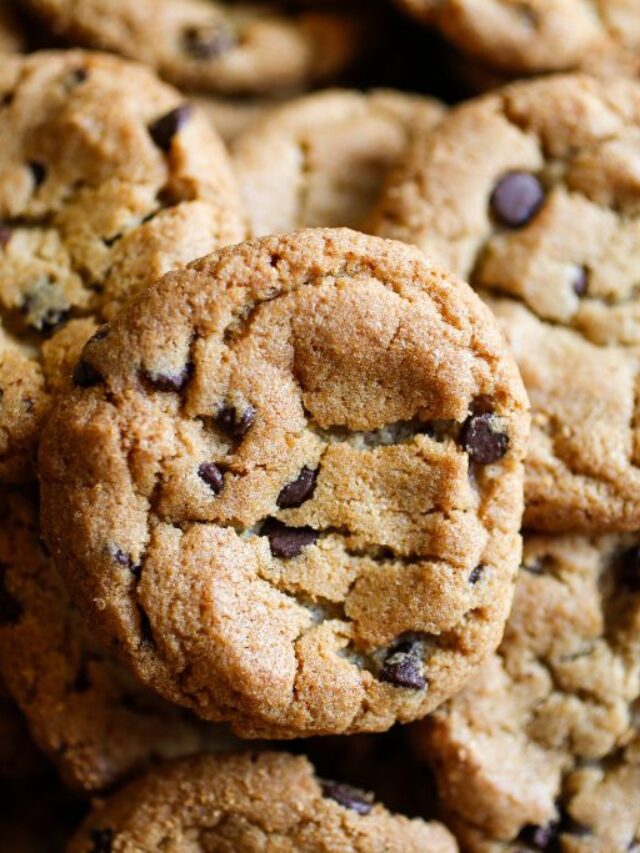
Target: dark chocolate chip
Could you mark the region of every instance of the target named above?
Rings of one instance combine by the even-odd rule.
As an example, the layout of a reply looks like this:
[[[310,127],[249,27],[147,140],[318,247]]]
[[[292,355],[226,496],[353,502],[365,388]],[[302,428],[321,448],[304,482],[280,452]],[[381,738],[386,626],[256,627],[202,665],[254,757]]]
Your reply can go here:
[[[461,444],[474,462],[483,465],[494,463],[503,457],[507,451],[509,440],[508,435],[500,431],[495,424],[494,414],[484,413],[479,415],[471,415],[465,422],[461,430],[460,436]]]
[[[528,845],[538,850],[547,850],[556,842],[558,835],[558,822],[551,822],[544,826],[532,825],[528,825],[523,828],[519,834],[518,839]]]
[[[6,570],[0,565],[0,625],[14,625],[19,621],[22,615],[23,609],[20,603],[9,590],[6,585]]]
[[[269,538],[270,549],[273,556],[285,559],[293,558],[301,554],[304,549],[317,541],[318,536],[317,532],[308,526],[296,528],[290,527],[275,519],[268,519],[263,525],[261,533]]]
[[[379,674],[379,680],[391,684],[396,687],[400,687],[418,690],[426,688],[426,680],[421,670],[421,662],[418,643],[410,641],[401,641],[390,652]]]
[[[198,469],[198,475],[210,488],[216,495],[220,494],[224,487],[224,474],[220,467],[214,463],[202,463]]]
[[[311,498],[315,490],[318,473],[318,469],[314,469],[304,466],[296,479],[283,487],[277,499],[277,505],[282,509],[299,507],[307,500]]]
[[[149,126],[149,132],[154,142],[162,151],[167,152],[170,150],[174,138],[188,122],[192,114],[193,110],[192,105],[185,103],[161,117]]]
[[[42,185],[46,177],[46,167],[42,163],[35,161],[29,162],[29,168],[31,172],[34,184],[36,188]]]
[[[248,431],[254,422],[256,415],[256,411],[251,405],[247,405],[240,414],[234,406],[227,406],[221,409],[217,414],[215,420],[220,429],[235,439],[241,439]]]
[[[170,374],[156,373],[144,370],[142,371],[142,375],[151,386],[156,390],[164,392],[180,392],[188,383],[193,373],[193,366],[187,363],[180,373],[176,374]]]
[[[74,87],[79,85],[87,81],[89,75],[87,69],[82,67],[77,67],[71,71],[68,77],[68,82],[70,87]]]
[[[0,225],[0,248],[4,248],[10,241],[13,233],[13,229],[7,226]]]
[[[209,24],[195,25],[187,27],[183,30],[183,43],[185,52],[195,59],[211,59],[226,53],[235,46],[236,41],[233,34],[225,27],[216,22]]]
[[[514,171],[506,174],[498,181],[492,193],[490,200],[491,209],[496,220],[506,226],[514,228],[521,227],[530,222],[543,204],[545,196],[544,188],[538,178],[530,173],[521,171]]]
[[[128,568],[136,579],[140,578],[142,571],[142,566],[135,563],[132,557],[129,553],[123,551],[117,547],[113,547],[110,552],[115,563],[121,566]]]
[[[640,592],[640,546],[634,546],[620,553],[617,559],[617,579],[619,584],[630,592]]]
[[[74,368],[72,379],[75,386],[85,388],[92,387],[103,382],[103,378],[99,372],[86,360],[81,358]]]
[[[577,270],[573,280],[573,289],[575,294],[579,297],[586,295],[588,287],[588,275],[587,270],[583,267],[577,268]]]
[[[470,574],[469,579],[469,584],[475,585],[479,581],[483,574],[485,570],[485,566],[482,564],[480,564],[474,568]]]
[[[320,784],[324,796],[335,801],[340,805],[355,812],[362,815],[366,815],[370,813],[373,806],[373,796],[357,788],[350,785],[327,780],[320,780]]]
[[[110,829],[99,829],[93,830],[89,833],[89,838],[92,844],[89,853],[111,853],[114,839],[114,832]]]

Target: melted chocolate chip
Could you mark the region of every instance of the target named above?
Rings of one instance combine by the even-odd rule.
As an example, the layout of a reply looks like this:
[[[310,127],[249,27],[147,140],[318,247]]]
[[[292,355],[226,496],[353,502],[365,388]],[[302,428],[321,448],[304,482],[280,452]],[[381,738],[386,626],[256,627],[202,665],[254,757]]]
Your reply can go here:
[[[224,474],[220,467],[214,463],[202,463],[198,469],[198,475],[210,488],[216,495],[220,494],[224,487]]]
[[[172,374],[156,373],[144,370],[142,372],[143,377],[153,389],[164,392],[180,392],[188,383],[193,373],[193,366],[187,363],[180,373],[176,374]]]
[[[324,796],[335,801],[340,805],[355,812],[362,815],[366,815],[370,813],[373,806],[373,797],[369,794],[351,785],[329,781],[321,780],[320,783],[322,790]]]
[[[36,188],[40,187],[45,180],[46,176],[46,168],[41,162],[33,161],[28,164],[32,175],[34,185]]]
[[[544,188],[537,177],[527,172],[519,171],[514,171],[506,174],[498,182],[494,189],[490,199],[491,210],[496,220],[503,225],[513,228],[521,227],[530,222],[543,204],[545,196]]]
[[[475,585],[479,581],[483,574],[485,570],[485,566],[482,564],[480,564],[474,568],[470,574],[469,579],[469,584]]]
[[[72,379],[73,379],[73,384],[77,387],[87,388],[92,387],[103,382],[103,378],[99,372],[86,360],[81,358],[74,368]]]
[[[588,275],[587,270],[583,267],[577,268],[577,270],[573,280],[573,289],[575,294],[579,297],[586,295],[588,287]]]
[[[162,151],[167,152],[170,150],[174,138],[188,122],[192,114],[193,110],[192,105],[185,103],[161,117],[149,126],[149,133],[154,142]]]
[[[386,659],[378,677],[380,681],[392,684],[393,686],[418,690],[426,688],[426,680],[421,670],[420,648],[417,643],[409,641],[401,641],[391,651]]]
[[[490,413],[485,413],[478,415],[471,415],[465,422],[461,430],[460,436],[461,444],[474,462],[483,465],[494,463],[503,457],[507,451],[509,440],[508,435],[499,431],[495,425],[494,415]]]
[[[189,26],[183,30],[183,44],[185,52],[195,59],[211,59],[221,55],[233,48],[236,42],[232,33],[226,28],[217,23],[213,23],[196,26]]]
[[[227,406],[221,409],[217,414],[215,419],[218,427],[230,436],[236,439],[241,439],[248,431],[254,422],[256,415],[256,411],[251,405],[247,405],[240,414],[234,406]]]
[[[317,479],[318,469],[314,469],[304,466],[296,479],[283,487],[277,499],[277,506],[282,509],[299,507],[307,500],[311,498],[315,490]]]
[[[261,534],[268,537],[272,555],[284,559],[289,559],[299,556],[305,548],[317,542],[318,535],[316,531],[307,526],[298,528],[290,527],[275,519],[268,519],[263,525]]]
[[[549,850],[555,843],[558,836],[558,823],[551,822],[544,826],[528,825],[523,828],[519,834],[518,839],[526,844],[539,850]]]
[[[635,546],[626,550],[619,554],[616,561],[617,565],[617,579],[619,584],[630,592],[640,592],[640,546]]]
[[[92,844],[89,853],[111,853],[114,839],[114,832],[110,829],[99,829],[90,831],[89,837]]]
[[[4,226],[0,225],[0,248],[7,246],[11,239],[13,231],[9,226]]]
[[[9,590],[6,585],[6,569],[0,566],[0,625],[14,625],[19,621],[22,615],[23,609],[20,603]]]

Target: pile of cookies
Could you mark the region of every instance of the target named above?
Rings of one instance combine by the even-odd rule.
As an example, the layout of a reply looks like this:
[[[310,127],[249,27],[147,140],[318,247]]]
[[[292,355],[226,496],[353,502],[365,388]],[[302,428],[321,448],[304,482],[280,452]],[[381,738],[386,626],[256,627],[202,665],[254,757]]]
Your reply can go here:
[[[617,853],[640,850],[640,5],[630,0],[365,0],[252,4],[198,0],[0,0],[0,850],[10,853],[132,853],[136,851],[364,851]]]

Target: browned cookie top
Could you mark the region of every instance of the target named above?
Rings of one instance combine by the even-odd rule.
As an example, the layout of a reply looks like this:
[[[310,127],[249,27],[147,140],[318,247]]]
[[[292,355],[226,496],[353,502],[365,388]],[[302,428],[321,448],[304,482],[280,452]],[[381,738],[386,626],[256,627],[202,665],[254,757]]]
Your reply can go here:
[[[186,89],[232,94],[268,94],[279,90],[308,85],[336,74],[352,61],[365,41],[365,31],[355,15],[335,13],[301,11],[287,16],[266,4],[215,2],[210,0],[53,0],[23,0],[24,5],[43,19],[58,34],[77,44],[112,51],[149,64],[163,77]]]
[[[299,851],[309,853],[336,851],[349,853],[456,853],[457,845],[450,833],[441,825],[390,813],[364,792],[347,785],[318,779],[306,758],[279,753],[236,756],[201,756],[172,763],[134,782],[95,808],[69,845],[67,853],[153,853],[161,849],[198,851],[224,850],[246,853],[258,850]]]
[[[466,286],[406,246],[342,230],[317,229],[232,246],[160,281],[88,342],[74,375],[77,388],[52,418],[40,457],[47,538],[75,594],[145,682],[205,717],[230,719],[240,732],[287,735],[381,729],[423,715],[456,690],[498,641],[509,606],[519,555],[522,471],[528,427],[527,403],[517,371],[490,313]]]
[[[533,407],[533,430],[526,482],[526,524],[548,530],[636,529],[640,524],[640,423],[637,399],[640,312],[636,278],[640,252],[640,84],[618,79],[605,83],[577,75],[518,83],[453,110],[430,135],[417,144],[390,181],[371,227],[376,233],[409,241],[471,282],[499,317],[518,361]]]
[[[433,99],[391,90],[376,90],[366,94],[352,90],[330,90],[295,99],[270,112],[249,126],[233,145],[233,160],[254,236],[284,232],[305,227],[339,226],[358,227],[370,213],[389,171],[402,157],[414,132],[434,126],[444,114],[443,106]]]
[[[142,687],[98,645],[92,631],[75,608],[39,537],[36,500],[27,494],[5,489],[1,495],[2,515],[0,522],[0,672],[26,717],[32,736],[54,763],[69,786],[91,792],[113,785],[158,757],[168,758],[191,753],[202,747],[224,748],[230,738],[217,727],[206,725],[166,703]],[[0,733],[4,731],[0,714]]]
[[[614,853],[636,850],[640,844],[640,732],[637,709],[640,698],[640,538],[635,534],[590,538],[578,536],[525,538],[524,561],[512,611],[500,649],[476,679],[421,727],[419,738],[437,764],[441,798],[466,849],[487,853],[502,851],[560,850],[564,853]]]
[[[223,244],[241,239],[244,231],[237,192],[226,153],[205,118],[191,108],[178,92],[158,81],[150,71],[114,57],[73,51],[5,57],[0,69],[0,314],[4,327],[0,344],[0,479],[24,479],[31,474],[30,467],[42,417],[48,407],[52,381],[60,384],[59,355],[80,339],[88,317],[104,318],[111,315],[129,294],[168,271]]]

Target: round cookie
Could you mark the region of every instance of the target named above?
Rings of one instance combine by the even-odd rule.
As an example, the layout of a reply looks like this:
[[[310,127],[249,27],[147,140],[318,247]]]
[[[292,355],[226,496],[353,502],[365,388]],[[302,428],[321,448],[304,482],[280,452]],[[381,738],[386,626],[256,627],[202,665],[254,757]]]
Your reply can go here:
[[[236,95],[268,94],[319,82],[340,72],[353,60],[366,40],[365,30],[355,15],[302,11],[286,16],[271,7],[205,0],[32,0],[23,0],[25,6],[44,20],[57,34],[86,47],[112,51],[151,65],[163,77],[184,89]]]
[[[442,825],[391,814],[367,794],[348,785],[318,779],[307,759],[280,752],[210,757],[195,757],[170,764],[134,782],[95,808],[68,847],[68,853],[88,853],[98,851],[154,851],[162,849],[199,851],[232,850],[241,853],[263,849],[317,853],[341,850],[345,853],[414,853],[455,853],[457,846],[452,836]]]
[[[415,249],[342,229],[313,229],[229,247],[164,279],[133,302],[87,344],[74,374],[77,390],[62,401],[49,422],[40,456],[45,534],[73,593],[143,682],[208,719],[228,719],[240,734],[282,736],[379,730],[424,715],[460,687],[498,642],[509,607],[519,558],[522,477],[528,427],[527,403],[519,375],[491,314],[466,285],[425,261]]]
[[[0,524],[0,672],[26,717],[34,740],[49,756],[69,786],[89,793],[109,787],[157,758],[190,754],[201,748],[225,748],[225,734],[168,705],[142,687],[99,646],[79,612],[74,607],[39,537],[36,500],[26,494],[6,489],[2,495],[2,518]]]
[[[420,727],[415,736],[428,756],[435,761],[442,803],[453,817],[452,825],[467,850],[496,853],[503,851],[560,850],[566,853],[636,850],[640,842],[640,733],[637,710],[640,693],[640,538],[635,534],[601,536],[525,537],[524,562],[503,644],[476,679]]]
[[[637,76],[640,72],[638,53],[640,46],[640,8],[634,0],[599,0],[595,3],[578,0],[527,0],[521,3],[510,0],[396,0],[397,4],[419,19],[435,27],[462,52],[501,72],[516,76],[543,72],[579,70],[606,74],[622,73]]]
[[[518,83],[454,109],[434,131],[416,144],[389,182],[369,227],[376,233],[410,242],[467,280],[484,297],[499,318],[516,356],[532,405],[533,425],[525,488],[525,525],[548,531],[582,530],[588,531],[635,530],[640,524],[640,413],[637,400],[640,334],[640,305],[636,285],[640,248],[639,183],[640,84],[620,79],[604,82],[577,75]]]
[[[191,109],[178,92],[158,81],[149,70],[114,57],[71,51],[5,57],[0,68],[0,266],[0,315],[5,329],[0,340],[0,433],[0,480],[29,479],[40,425],[50,402],[50,372],[43,362],[43,342],[51,349],[66,349],[75,332],[66,330],[81,318],[106,319],[135,291],[166,272],[224,244],[241,240],[245,229],[236,185],[225,149],[204,116]]]
[[[293,100],[254,123],[235,142],[232,150],[235,167],[254,237],[307,227],[338,226],[357,227],[371,211],[387,174],[405,152],[411,134],[418,129],[430,129],[444,114],[444,108],[433,99],[387,90],[379,90],[366,94],[355,91],[327,91]]]

